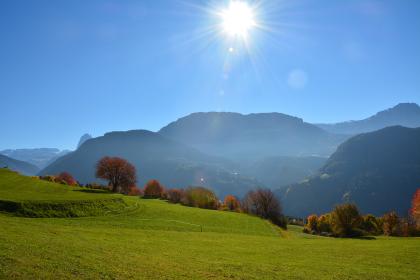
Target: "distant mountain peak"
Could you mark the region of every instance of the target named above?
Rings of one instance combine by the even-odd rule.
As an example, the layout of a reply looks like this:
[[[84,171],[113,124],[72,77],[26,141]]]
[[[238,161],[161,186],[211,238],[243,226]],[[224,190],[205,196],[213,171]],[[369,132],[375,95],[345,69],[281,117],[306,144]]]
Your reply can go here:
[[[77,148],[79,148],[83,143],[92,138],[92,136],[90,134],[86,133],[85,134],[81,136],[80,140],[79,140]]]

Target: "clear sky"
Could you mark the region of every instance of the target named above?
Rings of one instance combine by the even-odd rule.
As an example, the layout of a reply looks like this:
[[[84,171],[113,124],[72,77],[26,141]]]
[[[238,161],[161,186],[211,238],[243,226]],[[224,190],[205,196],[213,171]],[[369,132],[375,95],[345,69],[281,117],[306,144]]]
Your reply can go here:
[[[43,147],[74,148],[80,136],[87,131],[96,137],[111,130],[146,129],[155,130],[180,117],[196,111],[280,112],[300,117],[309,122],[334,122],[363,118],[401,102],[420,102],[420,0],[358,0],[350,1],[314,0],[280,0],[248,1],[253,10],[255,25],[248,32],[246,38],[233,38],[222,29],[222,17],[217,13],[229,6],[229,1],[166,0],[119,1],[95,0],[56,0],[44,1],[2,0],[0,4],[0,112],[1,119],[0,149]]]

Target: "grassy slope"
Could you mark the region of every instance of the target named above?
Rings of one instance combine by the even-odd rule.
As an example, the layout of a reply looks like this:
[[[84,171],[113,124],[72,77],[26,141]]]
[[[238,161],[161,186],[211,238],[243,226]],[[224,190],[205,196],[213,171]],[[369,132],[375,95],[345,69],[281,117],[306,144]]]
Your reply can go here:
[[[4,211],[11,212],[16,215],[36,217],[74,217],[98,215],[103,215],[104,213],[121,212],[128,206],[123,200],[121,195],[110,194],[102,191],[95,191],[95,195],[91,195],[92,190],[58,184],[20,175],[7,169],[0,169],[0,211]]]
[[[15,201],[35,200],[39,201],[42,200],[46,201],[61,200],[86,200],[102,198],[108,198],[110,194],[104,193],[99,195],[93,196],[90,194],[79,190],[84,190],[82,189],[53,183],[20,175],[7,169],[0,168],[0,199],[4,200]]]
[[[48,218],[32,219],[0,214],[0,278],[44,278],[64,279],[68,278],[169,279],[419,279],[418,265],[420,261],[420,239],[410,238],[379,238],[375,240],[348,240],[317,237],[301,234],[299,227],[291,227],[288,232],[281,231],[260,219],[241,214],[198,209],[169,204],[163,201],[127,197],[126,203],[135,207],[123,214],[80,218]],[[93,200],[99,194],[87,194]]]

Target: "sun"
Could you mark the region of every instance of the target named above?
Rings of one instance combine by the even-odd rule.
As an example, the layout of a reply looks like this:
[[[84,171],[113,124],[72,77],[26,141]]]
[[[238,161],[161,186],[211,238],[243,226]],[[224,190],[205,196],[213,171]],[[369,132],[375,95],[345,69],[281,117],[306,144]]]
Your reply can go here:
[[[229,35],[233,37],[246,37],[251,29],[257,25],[254,18],[254,12],[253,8],[249,6],[246,2],[242,1],[231,1],[229,5],[226,9],[221,12],[222,23],[223,31]]]

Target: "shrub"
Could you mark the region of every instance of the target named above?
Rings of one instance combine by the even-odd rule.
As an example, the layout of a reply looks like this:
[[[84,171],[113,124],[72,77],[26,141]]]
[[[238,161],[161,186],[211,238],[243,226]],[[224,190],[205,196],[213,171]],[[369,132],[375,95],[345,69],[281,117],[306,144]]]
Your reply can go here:
[[[56,176],[55,180],[59,180],[59,182],[63,182],[68,185],[72,186],[76,186],[77,184],[77,182],[70,173],[66,172],[63,172]]]
[[[381,225],[376,217],[370,214],[369,214],[362,217],[361,228],[361,229],[367,233],[375,235],[383,233],[382,232]]]
[[[167,189],[166,196],[167,196],[166,198],[169,202],[174,203],[180,203],[183,196],[183,190],[181,189],[169,189],[168,191]]]
[[[401,234],[401,226],[400,219],[397,214],[397,213],[393,211],[384,215],[382,218],[383,220],[383,233],[388,236],[397,236]]]
[[[134,186],[130,187],[130,189],[128,193],[129,196],[141,196],[142,192],[137,186]]]
[[[273,193],[270,189],[258,189],[254,191],[252,190],[247,193],[242,202],[243,210],[248,213],[256,215],[264,219],[268,219],[275,224],[284,228],[287,228],[287,220],[282,214],[282,209],[280,203]]]
[[[352,204],[342,204],[344,205],[339,205],[335,207],[331,214],[331,224],[334,235],[341,237],[353,237],[361,235],[360,227],[362,219],[358,209],[357,209],[356,205]]]
[[[240,208],[240,203],[238,199],[235,196],[231,195],[227,195],[224,200],[224,202],[223,204],[226,209],[232,211],[238,211]]]
[[[218,207],[218,199],[214,192],[210,190],[203,187],[188,187],[184,192],[184,194],[181,200],[181,203],[188,206],[209,209],[217,209]]]
[[[50,182],[55,182],[56,180],[55,176],[50,175],[46,175],[44,176],[40,176],[40,179],[43,180]]]
[[[145,185],[144,190],[144,198],[162,198],[162,197],[164,193],[164,188],[160,183],[159,181],[155,180],[151,180]]]

